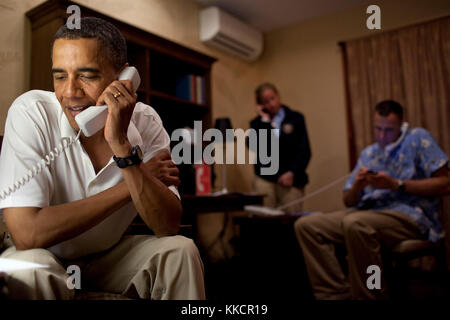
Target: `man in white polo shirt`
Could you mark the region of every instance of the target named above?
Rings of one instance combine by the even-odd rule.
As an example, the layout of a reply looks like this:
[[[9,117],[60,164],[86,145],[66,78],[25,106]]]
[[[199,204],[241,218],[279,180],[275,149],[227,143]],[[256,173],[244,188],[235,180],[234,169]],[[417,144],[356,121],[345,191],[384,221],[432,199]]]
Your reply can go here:
[[[170,140],[157,113],[150,107],[137,101],[131,81],[117,81],[118,76],[126,65],[126,43],[119,31],[108,22],[94,18],[82,18],[81,29],[68,29],[65,25],[56,32],[52,50],[54,92],[35,90],[26,93],[17,98],[9,109],[0,161],[1,191],[24,176],[36,163],[60,144],[63,138],[76,136],[79,130],[74,116],[90,106],[107,104],[108,112],[105,128],[88,138],[82,134],[80,139],[60,154],[51,165],[22,187],[0,201],[0,208],[14,244],[2,253],[1,257],[28,261],[50,266],[48,268],[16,271],[9,274],[12,285],[7,285],[11,298],[32,299],[71,299],[75,292],[67,284],[68,274],[65,267],[75,261],[81,266],[83,289],[118,293],[136,298],[167,299],[204,299],[203,265],[197,249],[192,240],[176,235],[179,229],[182,208],[176,186],[177,170],[170,158],[169,147]],[[122,236],[138,212],[155,236]],[[165,155],[161,155],[161,150],[167,150]]]

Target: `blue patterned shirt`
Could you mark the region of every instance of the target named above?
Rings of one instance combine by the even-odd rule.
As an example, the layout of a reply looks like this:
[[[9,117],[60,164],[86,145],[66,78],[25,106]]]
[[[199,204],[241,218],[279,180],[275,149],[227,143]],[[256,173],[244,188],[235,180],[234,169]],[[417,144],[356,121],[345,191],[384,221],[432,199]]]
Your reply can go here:
[[[365,148],[361,153],[356,166],[344,186],[344,190],[351,189],[358,170],[363,166],[375,171],[383,171],[394,178],[404,180],[417,180],[430,178],[432,173],[446,165],[449,160],[448,156],[442,151],[433,137],[428,131],[422,128],[416,128],[408,130],[406,125],[401,136],[397,141],[386,146],[384,150],[376,143]],[[421,232],[428,235],[429,240],[435,242],[442,238],[444,234],[439,218],[439,198],[434,196],[420,196],[387,189],[377,189],[368,184],[363,190],[357,207],[361,209],[369,209],[377,211],[388,210],[395,210],[407,214],[419,227]]]

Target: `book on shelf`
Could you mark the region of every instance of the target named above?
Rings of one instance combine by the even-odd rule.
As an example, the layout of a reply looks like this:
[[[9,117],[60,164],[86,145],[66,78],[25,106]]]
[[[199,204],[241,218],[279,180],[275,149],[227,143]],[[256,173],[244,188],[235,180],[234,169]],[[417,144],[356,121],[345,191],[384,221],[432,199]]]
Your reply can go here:
[[[191,101],[191,82],[190,75],[187,75],[177,78],[176,82],[175,95],[180,98]]]
[[[205,80],[204,76],[197,75],[191,74],[187,74],[178,78],[176,81],[175,95],[180,98],[187,100],[193,103],[200,104],[206,104],[205,87]]]
[[[205,78],[202,76],[198,76],[197,74],[196,79],[196,103],[199,104],[204,104],[206,103],[205,92]]]
[[[192,74],[190,74],[190,93],[191,93],[190,97],[191,97],[190,101],[194,103],[196,103],[196,82],[195,78],[196,76]]]

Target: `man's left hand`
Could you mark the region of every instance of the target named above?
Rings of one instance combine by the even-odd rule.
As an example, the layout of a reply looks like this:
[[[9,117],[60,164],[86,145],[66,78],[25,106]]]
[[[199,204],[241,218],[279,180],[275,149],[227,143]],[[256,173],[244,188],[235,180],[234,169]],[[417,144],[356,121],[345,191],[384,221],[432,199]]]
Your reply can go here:
[[[129,156],[130,147],[127,138],[127,131],[133,112],[136,103],[137,97],[133,90],[131,81],[127,80],[118,80],[112,82],[103,92],[97,100],[97,105],[102,105],[106,104],[108,107],[108,115],[105,126],[104,133],[105,138],[115,155],[119,157]]]
[[[179,171],[175,164],[172,160],[169,150],[163,149],[147,162],[145,163],[141,162],[141,167],[145,173],[155,177],[158,179],[168,187],[172,185],[176,186],[180,186]]]
[[[385,171],[380,171],[376,174],[371,174],[367,176],[367,180],[369,184],[378,189],[387,189],[396,190],[398,187],[397,180],[388,175]]]
[[[294,179],[294,175],[292,171],[289,171],[280,176],[277,182],[277,183],[283,185],[281,186],[290,187],[293,185]]]

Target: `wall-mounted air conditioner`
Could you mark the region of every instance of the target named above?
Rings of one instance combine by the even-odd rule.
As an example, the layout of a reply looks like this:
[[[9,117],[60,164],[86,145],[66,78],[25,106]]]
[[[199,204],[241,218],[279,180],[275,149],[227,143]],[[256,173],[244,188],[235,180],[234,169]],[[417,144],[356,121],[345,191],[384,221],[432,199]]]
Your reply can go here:
[[[200,40],[206,44],[223,51],[237,56],[245,60],[250,61],[256,60],[262,52],[263,48],[263,35],[261,31],[241,21],[224,11],[216,7],[210,7],[200,11]]]

